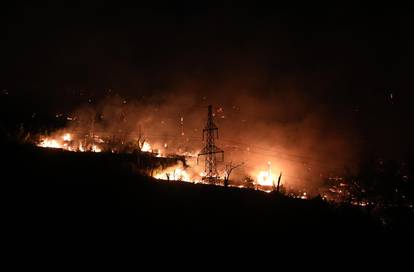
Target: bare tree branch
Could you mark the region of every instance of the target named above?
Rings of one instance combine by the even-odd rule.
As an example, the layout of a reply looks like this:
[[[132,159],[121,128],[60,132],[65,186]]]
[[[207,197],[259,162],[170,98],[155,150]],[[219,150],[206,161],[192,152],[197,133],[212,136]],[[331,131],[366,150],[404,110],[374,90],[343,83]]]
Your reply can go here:
[[[224,186],[226,187],[228,186],[228,182],[231,174],[233,170],[243,165],[245,163],[243,162],[238,164],[234,164],[231,160],[227,165],[226,163],[225,169],[224,182]]]

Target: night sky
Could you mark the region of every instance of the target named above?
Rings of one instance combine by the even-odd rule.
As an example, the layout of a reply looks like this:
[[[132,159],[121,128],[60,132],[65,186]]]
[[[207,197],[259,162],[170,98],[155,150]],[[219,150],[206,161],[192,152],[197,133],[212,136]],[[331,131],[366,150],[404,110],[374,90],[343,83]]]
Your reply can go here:
[[[201,94],[225,95],[220,90],[227,88],[225,96],[237,95],[237,90],[246,90],[252,95],[265,99],[275,93],[291,90],[307,102],[307,110],[319,110],[338,122],[338,128],[344,125],[357,131],[363,144],[383,155],[398,156],[413,151],[412,115],[414,98],[412,78],[413,54],[412,11],[408,8],[345,6],[332,8],[312,6],[294,8],[270,7],[230,7],[210,8],[184,3],[180,6],[165,6],[138,8],[122,8],[106,5],[101,1],[77,6],[60,1],[38,7],[28,4],[18,4],[1,8],[1,62],[0,89],[3,95],[23,97],[22,103],[29,107],[35,106],[54,113],[56,109],[71,110],[88,98],[99,99],[110,89],[129,99],[138,99],[143,96],[160,96],[183,89]],[[279,101],[270,101],[276,106]],[[284,121],[289,122],[291,116]]]

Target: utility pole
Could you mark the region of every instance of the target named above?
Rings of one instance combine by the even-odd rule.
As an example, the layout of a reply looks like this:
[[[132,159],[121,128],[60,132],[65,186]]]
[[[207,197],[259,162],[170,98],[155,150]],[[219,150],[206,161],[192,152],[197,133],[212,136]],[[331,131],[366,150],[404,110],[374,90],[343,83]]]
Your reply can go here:
[[[207,181],[211,183],[215,183],[219,177],[216,166],[217,159],[215,154],[221,153],[222,157],[222,160],[224,160],[224,151],[218,148],[215,144],[215,138],[218,138],[218,127],[214,124],[213,119],[212,107],[210,104],[208,107],[208,112],[207,123],[203,131],[203,139],[206,143],[204,147],[200,152],[197,157],[197,164],[199,156],[205,156],[205,175],[202,179]]]

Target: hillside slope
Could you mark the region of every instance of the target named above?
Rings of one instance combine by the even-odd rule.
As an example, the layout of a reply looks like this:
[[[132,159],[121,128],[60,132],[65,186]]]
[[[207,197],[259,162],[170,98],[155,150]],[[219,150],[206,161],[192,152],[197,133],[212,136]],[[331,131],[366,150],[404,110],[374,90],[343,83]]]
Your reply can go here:
[[[341,235],[345,233],[379,233],[381,229],[376,221],[359,210],[351,207],[334,207],[318,199],[310,200],[291,199],[283,196],[245,189],[227,188],[182,182],[158,181],[148,177],[138,175],[131,170],[132,159],[111,154],[79,153],[10,144],[3,147],[5,160],[3,175],[2,190],[7,204],[6,215],[12,229],[23,232],[28,230],[49,235],[50,233],[61,234],[75,231],[81,234],[101,232],[108,234],[123,231],[169,232],[174,231],[189,233],[195,232],[238,233],[266,238],[279,234],[308,235],[322,234],[328,236],[332,234]]]

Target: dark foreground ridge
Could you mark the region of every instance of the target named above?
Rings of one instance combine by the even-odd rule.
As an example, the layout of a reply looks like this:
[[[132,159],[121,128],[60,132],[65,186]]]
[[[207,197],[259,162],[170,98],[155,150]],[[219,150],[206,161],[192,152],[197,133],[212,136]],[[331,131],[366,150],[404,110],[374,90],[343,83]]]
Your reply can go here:
[[[126,232],[132,232],[136,234],[181,232],[185,234],[211,232],[223,234],[238,233],[262,238],[289,235],[334,235],[341,236],[349,234],[379,234],[383,232],[379,221],[360,210],[350,206],[333,206],[319,199],[303,200],[251,190],[192,184],[183,182],[157,181],[151,178],[137,175],[133,170],[133,159],[126,157],[120,157],[113,154],[79,153],[12,144],[3,147],[5,161],[2,186],[7,205],[6,210],[7,226],[15,232],[47,237],[65,235],[72,232],[83,235],[102,233],[109,235]]]

